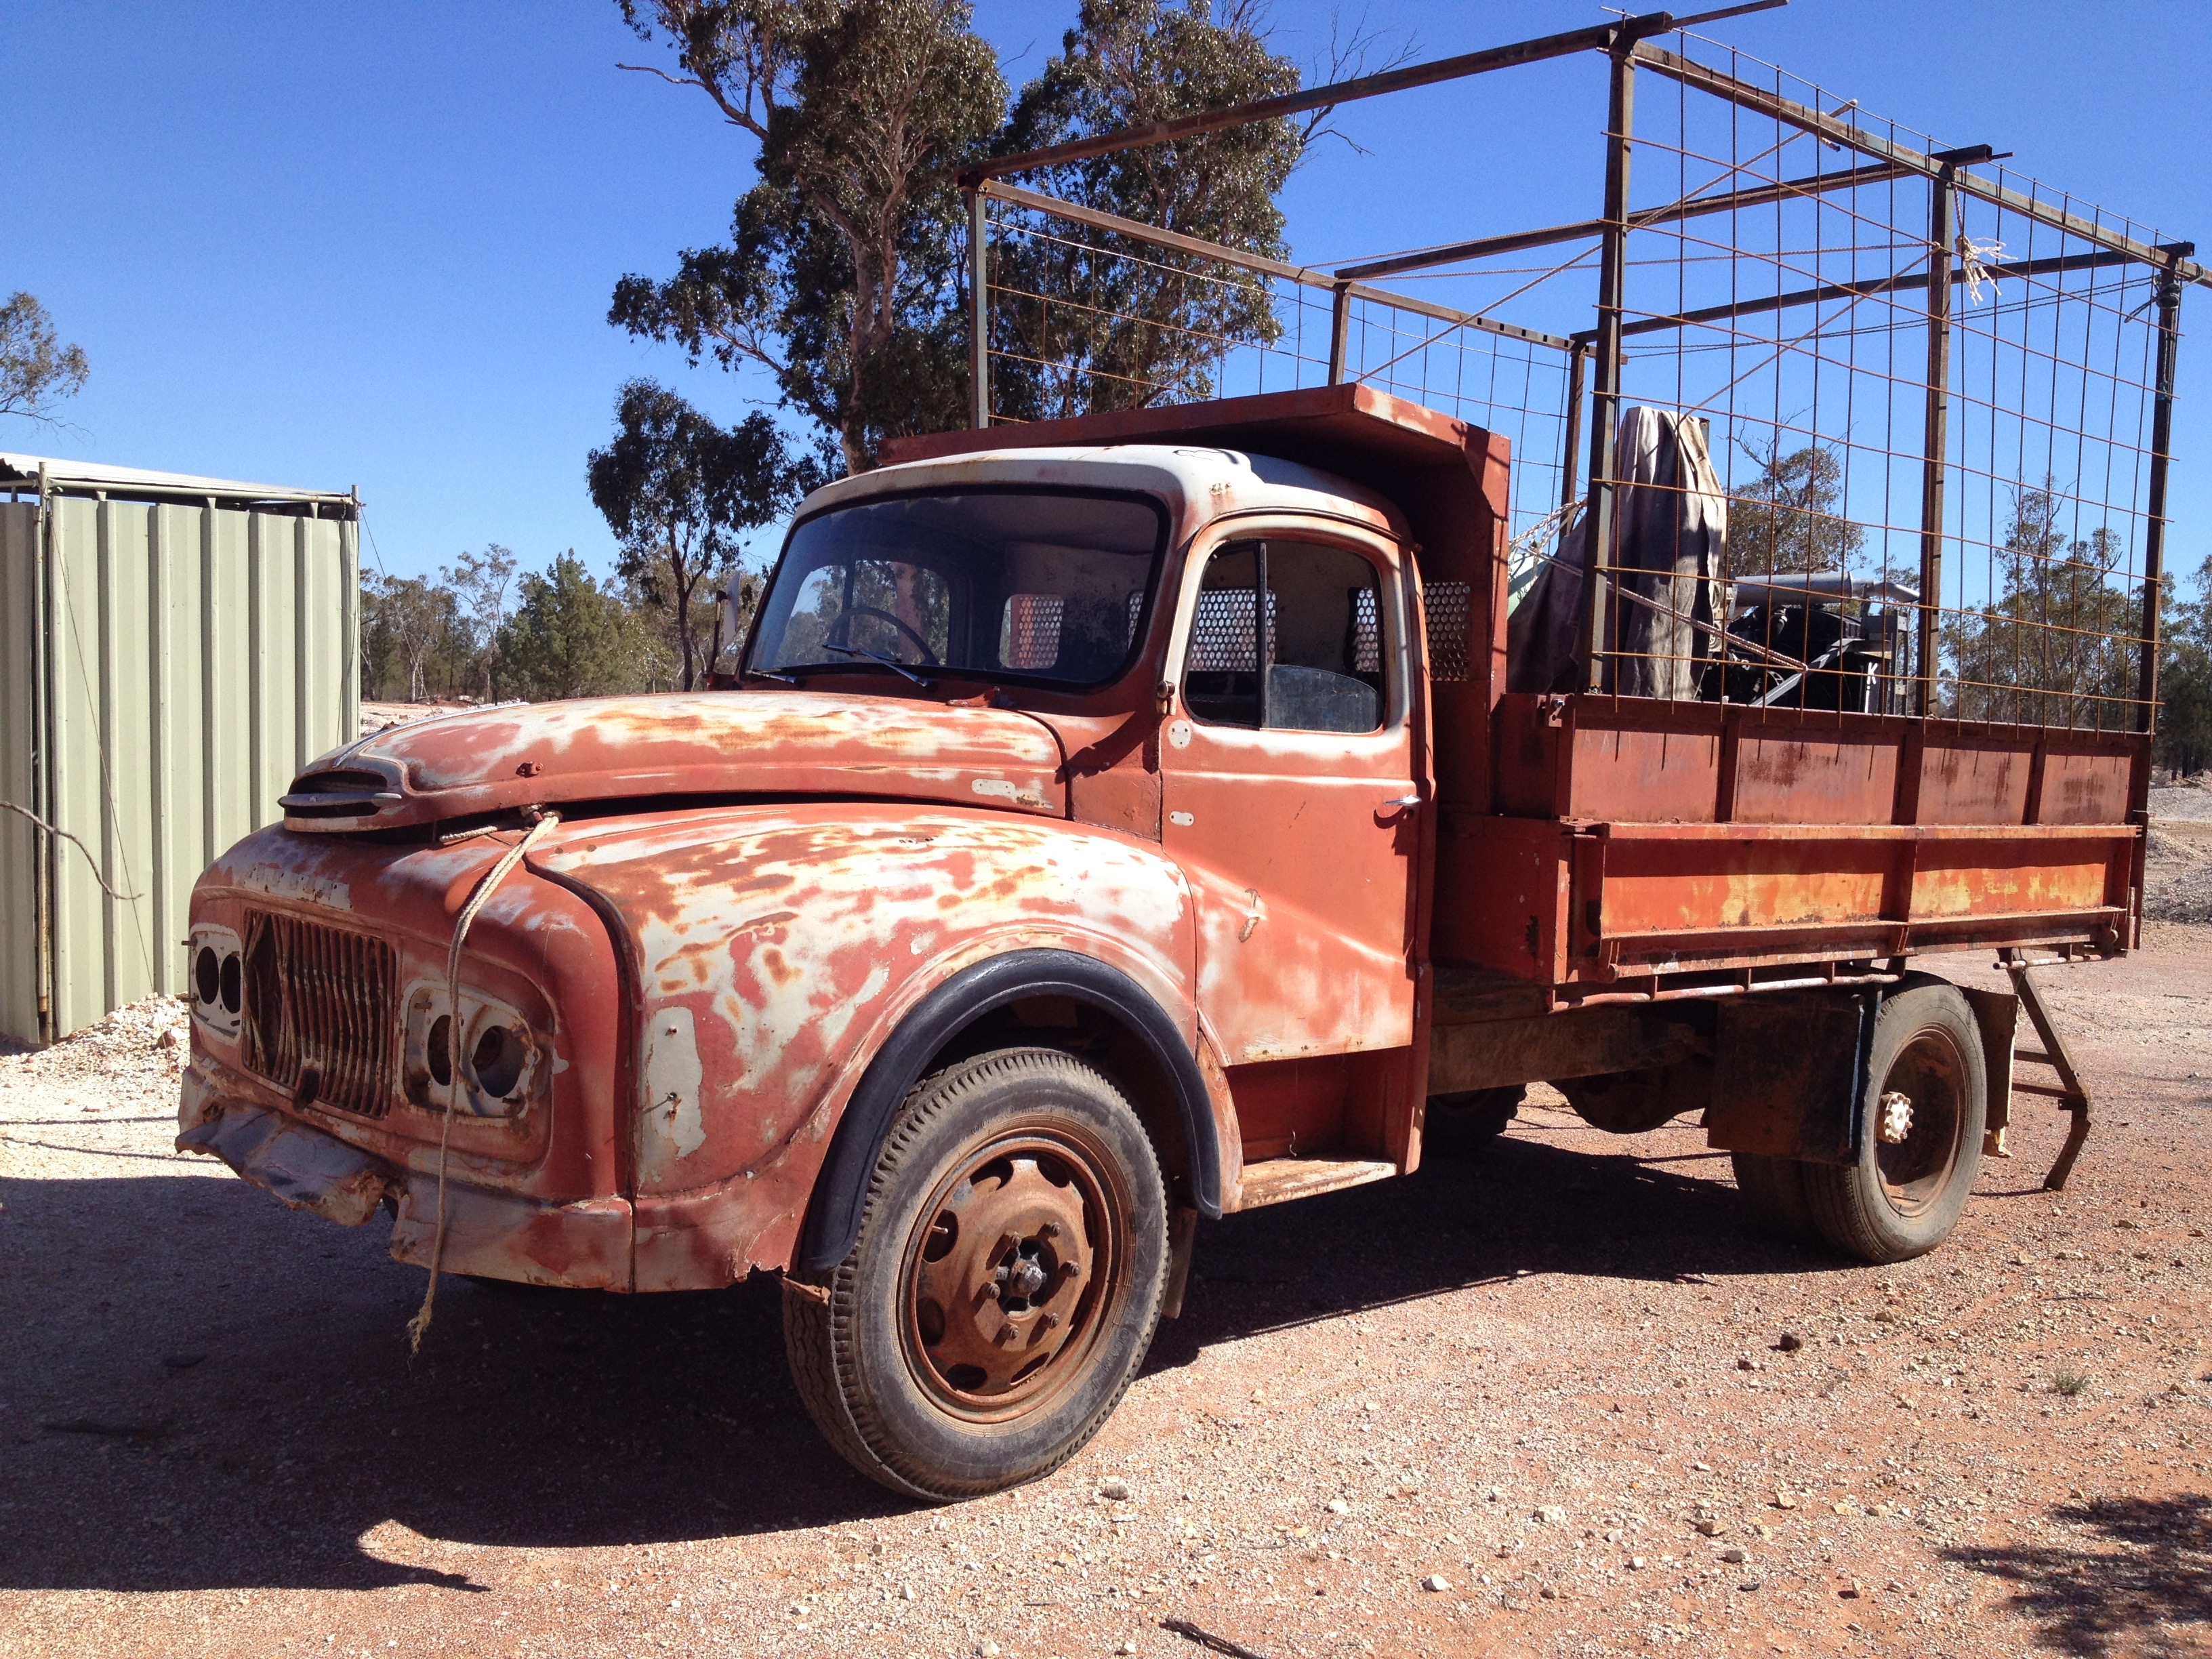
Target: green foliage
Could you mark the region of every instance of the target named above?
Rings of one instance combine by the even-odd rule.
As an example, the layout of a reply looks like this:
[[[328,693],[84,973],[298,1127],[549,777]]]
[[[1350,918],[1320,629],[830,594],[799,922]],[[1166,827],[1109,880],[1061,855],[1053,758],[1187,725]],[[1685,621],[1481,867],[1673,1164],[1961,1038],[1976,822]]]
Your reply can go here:
[[[1763,453],[1747,444],[1745,452],[1759,469],[1759,477],[1729,495],[1729,569],[1734,576],[1844,571],[1863,547],[1864,529],[1838,512],[1843,495],[1843,467],[1833,453],[1814,445],[1784,454],[1778,441],[1770,442]]]
[[[2160,698],[2154,756],[2158,764],[2185,776],[2212,768],[2212,555],[2207,555],[2194,575],[2195,600],[2176,604],[2168,586],[2161,632]]]
[[[1009,295],[1079,299],[1080,306],[1016,296],[999,313],[1006,355],[994,371],[994,404],[1000,413],[1025,420],[1209,397],[1220,355],[1235,343],[1273,343],[1283,331],[1264,278],[1101,232],[1085,239],[1003,236],[994,247],[994,282]],[[1208,0],[1086,0],[1059,54],[1022,91],[995,149],[1006,155],[1293,91],[1301,84],[1297,64],[1269,50],[1256,4],[1231,0],[1218,10]],[[1280,119],[1065,164],[1024,180],[1056,197],[1110,213],[1277,258],[1289,258],[1276,198],[1301,157],[1308,134]]]
[[[815,482],[815,467],[790,459],[781,435],[769,416],[757,412],[726,429],[668,389],[640,379],[623,386],[617,402],[616,437],[607,448],[591,452],[586,467],[591,495],[620,544],[619,574],[645,602],[665,611],[672,623],[683,690],[693,689],[700,672],[696,643],[702,580],[736,562],[738,532],[771,521]]]
[[[963,0],[618,0],[626,21],[646,41],[664,38],[676,49],[678,82],[703,90],[728,121],[757,139],[759,182],[738,202],[728,245],[684,252],[674,277],[624,276],[615,290],[609,321],[642,337],[681,343],[694,361],[710,353],[726,368],[757,362],[774,374],[785,402],[830,430],[848,471],[867,467],[884,436],[952,424],[965,403],[964,330],[960,315],[961,214],[953,173],[998,131],[1006,93],[993,52],[974,32]]]
[[[434,659],[442,652],[450,659],[466,635],[458,598],[451,589],[419,578],[365,574],[362,580],[361,640],[363,695],[419,700],[442,680],[450,684],[451,675],[440,676]]]
[[[492,700],[494,672],[501,654],[500,638],[518,562],[509,550],[493,543],[481,554],[462,553],[454,567],[441,568],[444,584],[453,591],[481,678],[483,700]]]
[[[617,594],[601,587],[572,550],[556,556],[545,573],[524,574],[516,610],[500,629],[497,641],[501,692],[534,701],[608,694],[632,688],[635,678],[637,623]]]
[[[0,415],[14,415],[47,423],[55,421],[54,406],[81,391],[89,374],[87,358],[80,346],[61,344],[46,308],[28,292],[15,291],[0,308]]]
[[[2020,492],[1998,557],[2004,590],[1985,611],[1946,619],[1942,649],[1954,678],[1952,713],[1964,719],[2111,729],[2130,723],[2137,682],[2135,638],[2140,629],[2140,596],[2113,578],[2125,549],[2111,529],[2100,526],[2085,539],[2069,540],[2059,524],[2065,504],[2048,485]]]

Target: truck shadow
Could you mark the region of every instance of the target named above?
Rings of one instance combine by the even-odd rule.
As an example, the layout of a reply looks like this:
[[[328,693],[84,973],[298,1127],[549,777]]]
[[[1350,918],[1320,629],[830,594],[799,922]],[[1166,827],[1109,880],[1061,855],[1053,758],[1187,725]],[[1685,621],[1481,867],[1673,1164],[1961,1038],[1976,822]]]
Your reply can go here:
[[[2046,1644],[2070,1655],[2099,1656],[2119,1650],[2157,1654],[2199,1653],[2212,1620],[2212,1498],[2184,1492],[2160,1498],[2083,1498],[2052,1507],[2051,1520],[2077,1531],[2075,1548],[2028,1542],[2002,1547],[1958,1547],[1944,1552],[1950,1560],[2010,1584],[2012,1608],[2043,1623]]]
[[[389,1261],[380,1224],[348,1232],[283,1208],[243,1182],[183,1173],[88,1181],[0,1181],[0,1588],[136,1591],[262,1587],[368,1589],[410,1583],[471,1591],[474,1547],[622,1546],[812,1527],[899,1513],[910,1507],[853,1474],[821,1443],[792,1390],[781,1358],[780,1289],[765,1278],[725,1293],[637,1298],[446,1282],[422,1354],[410,1362],[402,1328],[421,1298],[422,1274]],[[1183,1364],[1208,1345],[1527,1272],[1646,1279],[1810,1269],[1832,1263],[1744,1232],[1726,1187],[1626,1158],[1594,1158],[1511,1136],[1482,1152],[1413,1177],[1228,1219],[1203,1230],[1185,1316],[1164,1327],[1151,1368]]]

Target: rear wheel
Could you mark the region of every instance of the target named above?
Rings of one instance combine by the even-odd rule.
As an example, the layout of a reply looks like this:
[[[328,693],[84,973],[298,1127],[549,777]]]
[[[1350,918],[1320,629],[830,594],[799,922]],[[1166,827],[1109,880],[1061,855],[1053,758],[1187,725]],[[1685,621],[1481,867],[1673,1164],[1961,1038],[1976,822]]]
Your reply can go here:
[[[816,1293],[785,1296],[787,1353],[802,1398],[823,1433],[864,1474],[907,1495],[944,1502],[1001,1489],[1049,1474],[1091,1438],[1127,1388],[1146,1352],[1159,1314],[1168,1252],[1167,1205],[1157,1158],[1143,1126],[1115,1086],[1095,1069],[1059,1051],[1009,1048],[957,1064],[919,1085],[876,1164],[854,1248]]]
[[[1820,1236],[1806,1196],[1802,1173],[1804,1167],[1798,1160],[1784,1157],[1737,1152],[1732,1155],[1735,1181],[1756,1224],[1765,1232],[1792,1243],[1814,1243]]]
[[[1441,1157],[1466,1156],[1501,1136],[1516,1117],[1526,1092],[1522,1085],[1431,1096],[1427,1100],[1423,1133],[1424,1153]]]
[[[1978,1174],[1986,1110],[1986,1069],[1972,1009],[1954,986],[1925,980],[1885,1000],[1878,1017],[1870,1050],[1860,1155],[1851,1165],[1799,1164],[1808,1210],[1820,1236],[1837,1249],[1878,1265],[1902,1261],[1931,1251],[1953,1231]]]

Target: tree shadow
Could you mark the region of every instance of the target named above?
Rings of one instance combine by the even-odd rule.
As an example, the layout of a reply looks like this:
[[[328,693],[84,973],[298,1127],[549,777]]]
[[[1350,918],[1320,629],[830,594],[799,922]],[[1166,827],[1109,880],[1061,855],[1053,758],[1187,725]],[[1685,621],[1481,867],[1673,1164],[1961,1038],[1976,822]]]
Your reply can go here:
[[[820,1440],[792,1389],[782,1358],[779,1285],[763,1277],[722,1293],[635,1297],[445,1282],[422,1357],[410,1361],[403,1328],[422,1294],[423,1274],[389,1261],[382,1224],[349,1231],[283,1208],[241,1181],[184,1173],[86,1181],[0,1181],[0,1587],[148,1590],[243,1587],[366,1589],[410,1583],[472,1589],[467,1571],[419,1565],[425,1547],[470,1546],[603,1547],[803,1528],[902,1512],[912,1506],[850,1471]],[[1528,1273],[1655,1279],[1834,1267],[1835,1260],[1747,1231],[1729,1188],[1618,1156],[1593,1157],[1511,1135],[1476,1154],[1395,1181],[1228,1218],[1203,1229],[1183,1318],[1164,1325],[1149,1367],[1183,1364],[1209,1345]]]
[[[2069,1547],[2040,1544],[1947,1550],[1948,1559],[2012,1584],[2012,1607],[2045,1624],[2047,1642],[2073,1655],[2102,1655],[2119,1650],[2148,1656],[2202,1654],[2212,1621],[2212,1498],[2186,1493],[2164,1498],[2085,1498],[2055,1506],[2049,1511],[2056,1522],[2090,1529],[2101,1547]]]

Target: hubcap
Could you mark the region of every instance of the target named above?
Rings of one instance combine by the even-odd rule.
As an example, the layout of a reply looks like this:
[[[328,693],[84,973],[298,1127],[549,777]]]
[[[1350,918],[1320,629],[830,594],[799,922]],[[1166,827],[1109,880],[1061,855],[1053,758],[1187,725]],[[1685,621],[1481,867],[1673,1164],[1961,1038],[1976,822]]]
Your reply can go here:
[[[1080,1370],[1103,1323],[1098,1315],[1119,1272],[1122,1206],[1110,1202],[1100,1156],[1056,1132],[1000,1134],[957,1161],[923,1210],[908,1251],[904,1276],[906,1345],[910,1370],[939,1404],[965,1417],[995,1420],[1032,1410]]]
[[[1964,1115],[1965,1064],[1948,1036],[1939,1028],[1924,1031],[1895,1056],[1878,1100],[1875,1153],[1885,1198],[1899,1214],[1911,1216],[1934,1202],[1948,1184],[1960,1152]]]

